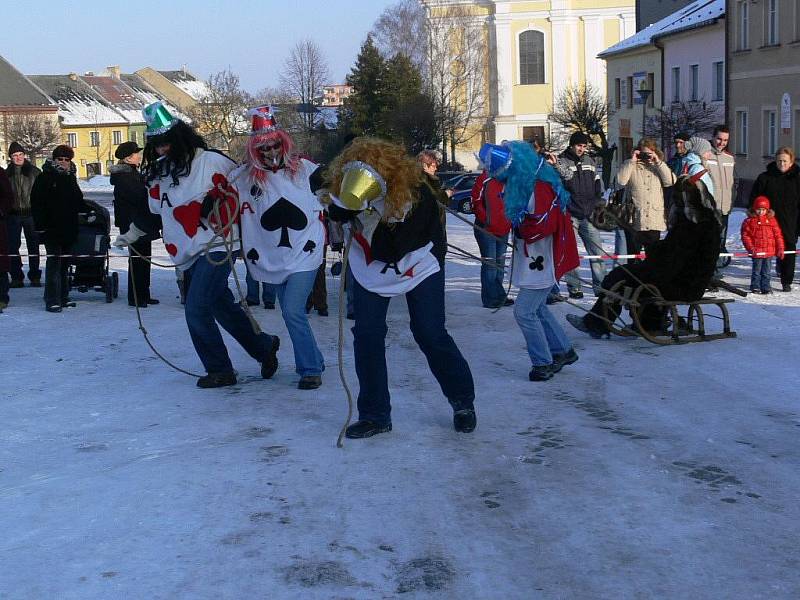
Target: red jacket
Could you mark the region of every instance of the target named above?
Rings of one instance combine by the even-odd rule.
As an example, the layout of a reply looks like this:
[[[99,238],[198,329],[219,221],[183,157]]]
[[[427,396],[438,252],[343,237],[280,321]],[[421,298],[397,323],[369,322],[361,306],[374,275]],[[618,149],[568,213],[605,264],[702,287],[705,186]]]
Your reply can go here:
[[[782,259],[785,247],[783,235],[773,211],[769,210],[766,214],[760,217],[750,210],[748,213],[749,217],[743,221],[741,232],[742,241],[747,251],[755,258],[769,258],[777,256]]]
[[[473,211],[477,224],[485,229],[490,233],[499,236],[506,236],[511,228],[511,224],[505,214],[504,205],[502,197],[504,187],[503,183],[495,179],[491,179],[484,185],[488,178],[485,170],[475,182],[471,192]]]
[[[517,229],[516,236],[522,238],[528,243],[532,243],[548,235],[553,235],[553,255],[556,280],[560,279],[564,274],[578,267],[580,263],[575,236],[569,211],[562,212],[556,200],[556,196],[551,186],[545,182],[537,181],[534,190],[536,201],[534,214],[528,214]]]

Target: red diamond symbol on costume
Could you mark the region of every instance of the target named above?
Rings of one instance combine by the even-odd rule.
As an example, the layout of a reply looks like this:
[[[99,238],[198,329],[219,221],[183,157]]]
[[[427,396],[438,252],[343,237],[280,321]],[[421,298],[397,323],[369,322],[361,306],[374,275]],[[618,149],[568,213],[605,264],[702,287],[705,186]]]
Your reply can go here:
[[[155,185],[149,189],[149,194],[151,198],[155,200],[159,200],[160,198],[160,186],[161,185],[157,184]]]
[[[174,257],[177,253],[178,251],[177,247],[173,244],[166,244],[165,246],[166,250],[170,255]]]
[[[180,223],[188,237],[193,238],[196,234],[200,225],[200,221],[202,206],[201,202],[193,201],[186,205],[179,206],[173,209],[173,215],[176,221]]]
[[[413,267],[411,267],[402,275],[405,277],[413,277],[414,275],[414,271]]]

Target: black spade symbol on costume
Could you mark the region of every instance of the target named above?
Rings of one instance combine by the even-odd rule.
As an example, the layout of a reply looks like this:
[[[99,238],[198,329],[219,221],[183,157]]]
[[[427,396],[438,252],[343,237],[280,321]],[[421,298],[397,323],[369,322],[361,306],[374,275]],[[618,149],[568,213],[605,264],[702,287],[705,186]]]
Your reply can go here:
[[[286,247],[291,248],[292,246],[289,240],[289,229],[297,231],[304,229],[308,223],[307,217],[299,208],[283,197],[281,197],[276,203],[263,213],[260,220],[262,227],[268,231],[275,231],[281,228],[281,236],[278,247]]]
[[[544,269],[543,260],[544,262],[544,256],[537,256],[529,265],[529,269],[534,270],[543,271]]]
[[[263,194],[263,190],[258,185],[254,184],[251,188],[250,192],[251,196],[252,197],[257,199],[261,197]]]
[[[312,253],[313,251],[316,247],[316,243],[312,240],[308,240],[305,245],[303,249],[304,252]]]
[[[246,256],[248,260],[249,260],[254,264],[259,260],[260,256],[258,252],[255,248],[252,248],[247,254]]]

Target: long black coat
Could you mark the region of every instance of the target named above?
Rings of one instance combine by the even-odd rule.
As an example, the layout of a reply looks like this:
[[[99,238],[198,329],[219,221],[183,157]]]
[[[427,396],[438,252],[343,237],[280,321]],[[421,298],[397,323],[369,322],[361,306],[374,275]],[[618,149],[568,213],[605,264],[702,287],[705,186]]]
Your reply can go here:
[[[5,277],[5,273],[9,271],[10,264],[9,259],[6,255],[8,254],[8,248],[7,227],[6,222],[13,206],[13,191],[9,180],[4,170],[0,168],[0,270],[1,276]]]
[[[115,224],[122,234],[126,233],[132,224],[145,233],[152,239],[156,238],[161,226],[159,217],[150,212],[148,206],[148,193],[143,177],[133,166],[125,164],[118,164],[111,168],[110,182],[114,187],[114,214]]]
[[[52,244],[68,247],[78,238],[78,213],[87,209],[74,170],[67,172],[60,171],[48,160],[43,167],[42,173],[37,177],[31,192],[31,204],[36,230],[42,233],[42,240],[47,244]]]
[[[796,243],[799,228],[797,223],[800,216],[800,168],[796,163],[785,173],[780,172],[774,162],[768,165],[767,170],[758,176],[752,188],[750,196],[750,207],[757,196],[763,195],[769,198],[771,208],[774,212],[786,243],[793,248]]]

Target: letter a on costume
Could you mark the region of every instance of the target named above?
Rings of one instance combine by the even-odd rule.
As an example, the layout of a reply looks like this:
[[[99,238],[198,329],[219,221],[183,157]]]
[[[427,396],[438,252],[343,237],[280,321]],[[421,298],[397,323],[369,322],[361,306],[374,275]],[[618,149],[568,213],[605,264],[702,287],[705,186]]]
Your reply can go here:
[[[168,207],[172,208],[173,205],[171,204],[168,196],[166,192],[162,194],[160,207],[163,209],[164,204],[166,203]]]
[[[255,212],[251,206],[249,202],[244,202],[241,204],[240,211],[240,215],[244,214],[245,210],[249,211],[250,214],[254,214]]]
[[[386,263],[386,264],[381,271],[381,274],[386,274],[387,270],[392,268],[397,275],[401,275],[401,273],[396,263]]]

